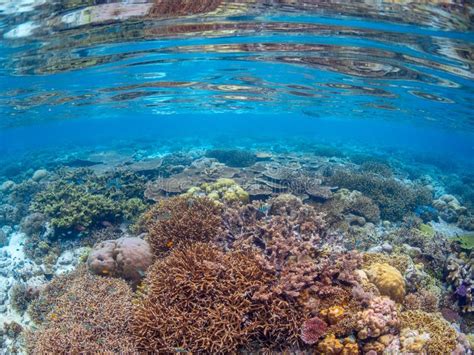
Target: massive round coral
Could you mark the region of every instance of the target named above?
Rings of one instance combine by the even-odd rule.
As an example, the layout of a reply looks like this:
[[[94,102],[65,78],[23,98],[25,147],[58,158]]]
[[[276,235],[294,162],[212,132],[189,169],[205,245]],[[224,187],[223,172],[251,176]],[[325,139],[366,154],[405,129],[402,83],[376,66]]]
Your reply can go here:
[[[213,240],[221,231],[221,209],[210,199],[204,197],[200,198],[192,198],[181,196],[164,200],[154,206],[143,216],[142,221],[144,228],[148,233],[148,240],[154,253],[159,256],[164,256],[173,248],[178,246],[195,242],[207,242]]]
[[[136,237],[125,237],[114,240],[106,240],[95,245],[88,258],[87,263],[90,271],[96,274],[103,275],[107,275],[121,277],[133,284],[137,284],[141,280],[149,266],[152,264],[153,258],[150,246],[146,241]]]
[[[235,352],[239,349],[254,347],[260,348],[268,346],[278,348],[298,344],[301,316],[296,306],[281,299],[262,300],[257,297],[256,291],[263,286],[273,282],[273,275],[265,270],[260,264],[256,255],[249,252],[237,252],[225,253],[208,244],[197,243],[185,248],[178,248],[167,257],[157,262],[150,268],[144,284],[143,294],[135,306],[135,314],[133,325],[140,350],[158,352],[188,351],[193,352]]]

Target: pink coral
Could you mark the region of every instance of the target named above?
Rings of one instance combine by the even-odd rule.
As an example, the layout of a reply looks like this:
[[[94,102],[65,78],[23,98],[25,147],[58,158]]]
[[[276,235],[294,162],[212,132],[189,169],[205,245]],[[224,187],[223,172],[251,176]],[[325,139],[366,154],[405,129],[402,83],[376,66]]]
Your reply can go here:
[[[361,339],[374,338],[386,334],[394,333],[397,329],[399,325],[398,313],[395,302],[387,297],[374,297],[370,301],[367,309],[358,313],[358,317],[359,319],[357,323],[358,337]]]
[[[107,275],[121,277],[135,285],[143,278],[145,272],[153,261],[153,256],[149,244],[145,241],[136,237],[126,237],[115,240],[107,240],[96,245],[88,257],[87,263],[90,271],[96,274],[103,275]]]
[[[317,317],[309,319],[304,322],[302,327],[301,338],[305,343],[310,345],[314,344],[322,337],[326,334],[327,329],[327,325],[324,321]]]

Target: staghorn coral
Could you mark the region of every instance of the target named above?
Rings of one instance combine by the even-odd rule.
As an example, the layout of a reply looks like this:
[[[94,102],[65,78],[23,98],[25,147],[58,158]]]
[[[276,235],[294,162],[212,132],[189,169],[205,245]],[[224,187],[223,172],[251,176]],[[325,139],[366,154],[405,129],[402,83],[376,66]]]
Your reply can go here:
[[[158,352],[182,351],[203,352],[234,352],[243,347],[255,346],[259,349],[269,347],[277,349],[298,345],[299,341],[300,322],[303,317],[297,306],[281,298],[262,299],[256,294],[256,290],[274,280],[274,276],[261,266],[255,253],[236,251],[227,254],[208,244],[196,243],[184,248],[177,248],[165,258],[156,262],[149,270],[144,285],[141,297],[136,302],[133,326],[140,350]]]
[[[301,331],[301,338],[305,344],[313,345],[313,344],[317,343],[319,339],[325,335],[327,330],[327,325],[324,321],[317,317],[312,318],[307,320],[303,323]]]
[[[55,299],[54,306],[47,316],[47,320],[35,331],[27,335],[27,349],[29,353],[43,353],[66,354],[91,353],[135,353],[135,346],[130,327],[132,314],[132,299],[133,295],[129,286],[122,280],[89,275],[84,267],[75,273],[74,277],[70,279],[65,292]]]
[[[398,329],[399,323],[398,314],[395,303],[387,297],[382,297],[378,296],[371,299],[369,302],[368,308],[358,313],[359,320],[356,328],[359,339],[376,338],[380,337],[381,335],[394,333]]]
[[[401,327],[404,328],[415,329],[421,333],[428,333],[430,337],[426,344],[426,349],[428,354],[449,354],[456,348],[457,342],[457,332],[452,328],[448,322],[444,320],[441,316],[436,314],[423,312],[424,311],[405,311],[400,314]]]
[[[117,277],[121,277],[135,285],[139,283],[148,268],[152,264],[153,256],[149,244],[145,241],[136,237],[125,237],[115,240],[108,240],[95,245],[88,257],[87,262],[88,267],[91,272],[98,275],[105,275]]]
[[[367,271],[367,275],[370,281],[376,285],[382,295],[388,296],[392,299],[400,303],[403,302],[405,295],[405,282],[401,273],[395,268],[387,264],[382,263],[374,263]]]
[[[204,197],[196,198],[190,198],[182,196],[160,201],[144,214],[141,221],[144,229],[148,234],[147,239],[155,255],[160,257],[165,255],[173,248],[178,246],[195,242],[208,242],[216,238],[221,232],[222,223],[221,212],[221,208],[215,204],[212,200]]]

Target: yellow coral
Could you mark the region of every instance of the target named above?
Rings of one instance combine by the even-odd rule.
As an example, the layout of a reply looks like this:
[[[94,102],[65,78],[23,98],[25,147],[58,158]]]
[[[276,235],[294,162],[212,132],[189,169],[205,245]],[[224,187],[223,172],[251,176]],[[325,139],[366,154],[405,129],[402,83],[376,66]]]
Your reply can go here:
[[[401,303],[403,302],[405,295],[405,282],[403,277],[399,270],[385,263],[374,263],[367,271],[367,275],[370,281],[371,282],[376,285],[381,294],[389,297],[395,301]]]
[[[401,349],[403,353],[413,353],[417,354],[422,353],[426,353],[426,349],[427,343],[430,339],[430,335],[427,333],[420,332],[417,330],[412,330],[404,327],[400,334],[400,341]]]
[[[329,334],[320,342],[319,343],[317,348],[320,353],[328,355],[339,354],[343,351],[344,347],[344,345],[337,339],[336,339],[334,334]]]
[[[360,351],[359,352],[359,347],[357,343],[353,339],[349,338],[345,338],[343,342],[344,347],[341,353],[343,355],[358,355]]]
[[[410,257],[406,255],[397,253],[389,255],[380,253],[366,253],[362,256],[364,261],[363,264],[366,269],[376,263],[385,263],[390,265],[394,267],[399,270],[402,274],[405,273],[411,261]]]
[[[219,203],[223,201],[228,202],[242,202],[246,203],[249,199],[248,193],[239,185],[235,181],[231,179],[225,178],[219,178],[216,182],[212,183],[204,183],[199,187],[192,187],[186,192],[185,196],[199,196],[205,195],[217,203]]]
[[[443,319],[440,315],[432,313],[428,313],[418,310],[414,311],[408,311],[402,312],[400,316],[402,328],[407,328],[416,329],[420,332],[425,332],[429,334],[430,338],[426,344],[426,350],[428,354],[450,354],[455,348],[457,344],[457,336],[456,332],[447,321]]]
[[[325,318],[328,322],[328,323],[332,325],[337,323],[343,318],[345,311],[343,307],[339,306],[336,305],[328,308],[321,311],[320,312],[321,317]]]

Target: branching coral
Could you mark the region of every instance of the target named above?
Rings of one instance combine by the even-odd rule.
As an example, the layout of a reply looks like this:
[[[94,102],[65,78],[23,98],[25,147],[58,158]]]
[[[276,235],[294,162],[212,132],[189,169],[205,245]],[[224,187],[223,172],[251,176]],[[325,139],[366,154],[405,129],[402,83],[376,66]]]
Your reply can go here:
[[[192,198],[181,196],[164,200],[155,205],[147,212],[144,215],[141,222],[144,228],[148,233],[148,240],[156,256],[164,256],[173,248],[178,246],[195,242],[207,242],[216,238],[221,232],[222,225],[221,212],[221,208],[208,198]]]
[[[241,252],[224,253],[208,244],[196,243],[188,247],[175,249],[167,258],[158,261],[149,269],[142,295],[135,305],[135,317],[133,325],[140,349],[145,351],[166,352],[180,350],[196,352],[234,352],[242,347],[247,347],[253,344],[260,348],[264,347],[281,348],[298,344],[300,325],[302,316],[295,304],[276,298],[265,300],[256,297],[256,290],[273,281],[274,276],[264,270],[253,253]]]
[[[426,189],[421,187],[410,187],[397,180],[390,178],[384,178],[374,174],[342,171],[338,171],[328,179],[331,185],[359,191],[373,200],[380,206],[381,218],[394,221],[401,219],[405,213],[412,210],[419,205],[429,205],[432,199],[430,192]]]
[[[457,335],[455,330],[450,325],[450,324],[438,315],[421,311],[408,311],[400,313],[401,328],[406,328],[415,329],[419,332],[424,332],[429,334],[430,338],[427,342],[426,347],[428,354],[449,354],[456,348],[457,340]]]
[[[63,170],[58,172],[57,180],[49,185],[46,189],[36,194],[29,208],[34,212],[42,213],[50,218],[50,224],[60,231],[75,229],[79,231],[104,221],[112,222],[124,219],[133,219],[145,209],[143,202],[138,198],[143,192],[143,181],[135,175],[126,173],[118,175],[113,174],[99,177],[87,170],[71,171]]]
[[[450,255],[448,259],[446,268],[447,272],[446,280],[452,285],[454,293],[458,301],[460,307],[463,312],[472,312],[474,309],[474,263],[472,257],[464,253],[459,253],[458,255],[454,254]]]
[[[29,353],[75,354],[80,353],[132,353],[136,350],[130,327],[132,314],[132,291],[124,281],[117,279],[106,278],[90,275],[83,268],[71,279],[66,291],[55,300],[54,306],[47,316],[47,320],[39,328],[27,337],[27,349]]]

